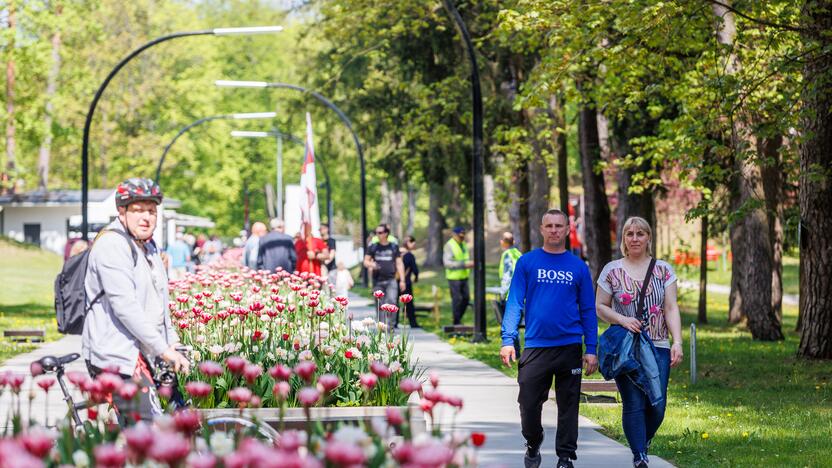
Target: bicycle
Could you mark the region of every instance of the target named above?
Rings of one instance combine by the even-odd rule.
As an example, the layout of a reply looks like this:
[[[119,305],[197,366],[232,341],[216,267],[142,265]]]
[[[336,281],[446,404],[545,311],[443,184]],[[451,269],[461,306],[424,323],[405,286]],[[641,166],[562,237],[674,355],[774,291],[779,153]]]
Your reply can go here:
[[[66,365],[80,358],[80,354],[72,353],[59,357],[45,356],[35,362],[41,366],[45,374],[54,373],[70,413],[75,432],[84,432],[85,428],[80,416],[79,411],[93,406],[97,403],[87,400],[76,402],[69,390],[64,380],[65,370]],[[205,426],[213,431],[231,432],[236,431],[246,431],[254,434],[260,439],[273,444],[279,436],[279,432],[267,424],[241,416],[216,416],[205,419]],[[174,387],[177,383],[176,373],[166,361],[161,361],[156,364],[153,379],[157,389],[162,386]],[[182,409],[189,407],[185,401],[174,405],[174,410]]]

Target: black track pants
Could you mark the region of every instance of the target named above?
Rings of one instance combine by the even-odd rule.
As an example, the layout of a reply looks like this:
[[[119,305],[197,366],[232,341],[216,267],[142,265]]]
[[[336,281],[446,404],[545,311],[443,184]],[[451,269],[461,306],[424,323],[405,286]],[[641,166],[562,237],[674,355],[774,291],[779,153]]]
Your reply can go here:
[[[543,440],[544,433],[541,421],[542,406],[548,398],[548,394],[554,376],[558,414],[556,445],[556,452],[559,457],[576,458],[578,430],[579,403],[582,363],[582,344],[574,344],[565,346],[542,348],[525,348],[519,361],[519,373],[518,377],[519,389],[518,402],[520,407],[522,434],[530,446],[539,447]]]

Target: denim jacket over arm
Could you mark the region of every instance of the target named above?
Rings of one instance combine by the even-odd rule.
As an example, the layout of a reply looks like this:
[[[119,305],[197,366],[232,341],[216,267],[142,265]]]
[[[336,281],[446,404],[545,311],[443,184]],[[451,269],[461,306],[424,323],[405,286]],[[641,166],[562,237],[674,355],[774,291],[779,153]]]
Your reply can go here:
[[[612,325],[606,332],[601,335],[599,345],[599,353],[600,371],[604,378],[609,380],[621,376],[625,376],[647,395],[651,405],[655,406],[663,400],[660,376],[657,362],[655,357],[656,351],[651,339],[644,333],[633,333],[618,325]]]

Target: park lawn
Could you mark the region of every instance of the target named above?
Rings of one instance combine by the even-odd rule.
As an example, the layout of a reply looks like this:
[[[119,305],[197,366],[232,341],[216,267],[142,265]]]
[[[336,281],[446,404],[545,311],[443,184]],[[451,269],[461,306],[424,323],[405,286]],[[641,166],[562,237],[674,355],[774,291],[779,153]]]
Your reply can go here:
[[[707,296],[710,324],[698,327],[698,383],[690,386],[689,359],[672,371],[666,419],[652,446],[651,452],[679,466],[757,466],[774,464],[780,466],[828,466],[828,449],[832,434],[832,362],[807,362],[795,358],[799,337],[794,331],[797,307],[784,307],[785,341],[769,343],[755,342],[743,327],[727,324],[727,295],[711,293]],[[475,344],[466,339],[443,337],[461,354],[489,365],[511,377],[516,377],[516,365],[507,369],[499,360],[500,333],[490,306],[487,302],[487,342]],[[430,303],[431,284],[438,286],[442,294],[440,323],[429,317],[419,319],[425,330],[441,334],[441,326],[451,323],[450,304],[443,272],[438,269],[426,269],[415,287],[416,303]],[[601,425],[605,434],[626,444],[621,428],[620,405],[581,404],[581,413]],[[688,351],[690,325],[696,318],[697,295],[695,291],[684,291],[680,294],[686,355]],[[496,265],[487,265],[487,285],[496,285]],[[473,314],[469,311],[464,318],[464,323],[473,325]],[[597,372],[592,378],[601,378]]]
[[[40,249],[3,238],[0,242],[0,256],[3,260],[0,264],[0,297],[0,331],[11,329],[44,329],[46,333],[46,340],[50,341],[59,338],[56,326],[53,303],[53,282],[62,265],[62,260],[60,256]],[[16,343],[0,338],[0,363],[12,356],[35,348],[36,344],[24,343]]]
[[[799,295],[799,257],[783,256],[783,282],[785,294],[795,295]],[[729,262],[723,270],[722,260],[709,262],[708,267],[708,280],[709,284],[714,284],[730,286],[731,278],[731,266]],[[685,280],[698,284],[699,278],[699,268],[694,266],[685,266],[673,265],[679,277]]]

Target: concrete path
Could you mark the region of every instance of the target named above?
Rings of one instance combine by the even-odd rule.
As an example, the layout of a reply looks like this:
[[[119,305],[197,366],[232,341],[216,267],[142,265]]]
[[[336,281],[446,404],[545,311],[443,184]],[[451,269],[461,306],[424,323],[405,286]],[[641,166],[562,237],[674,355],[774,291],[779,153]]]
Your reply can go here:
[[[450,345],[431,333],[404,328],[402,332],[409,332],[411,342],[414,346],[414,357],[428,371],[438,373],[440,380],[439,389],[444,393],[464,398],[464,408],[454,421],[450,411],[437,415],[445,431],[454,428],[467,432],[474,431],[486,433],[486,444],[479,451],[480,466],[491,468],[500,467],[511,468],[523,466],[525,448],[520,426],[517,400],[518,388],[517,381],[478,361],[466,358],[454,351]],[[579,424],[578,459],[575,463],[575,467],[632,467],[631,454],[628,448],[598,432],[600,426],[581,416]],[[557,410],[553,399],[544,404],[543,420],[546,433],[543,449],[543,467],[552,467],[557,463],[554,447],[557,417]],[[356,317],[375,313],[373,302],[351,295],[350,308]],[[656,457],[650,457],[650,467],[671,467],[669,463]]]
[[[28,419],[30,404],[29,400],[30,394],[34,397],[31,402],[31,419],[38,424],[44,424],[46,405],[48,406],[49,425],[55,425],[56,421],[67,417],[67,407],[63,399],[62,393],[57,383],[50,388],[47,396],[42,389],[33,383],[30,372],[30,363],[48,355],[59,357],[71,353],[80,353],[81,347],[81,337],[77,335],[68,335],[59,340],[44,344],[33,351],[15,356],[0,364],[0,373],[7,370],[27,376],[21,391],[22,400],[21,407],[23,417]],[[0,428],[6,427],[8,416],[12,409],[10,392],[6,390],[0,399]],[[87,372],[83,359],[79,359],[66,366],[67,371],[78,371]],[[76,401],[81,401],[81,394],[72,390],[72,386],[64,379],[71,390]],[[47,376],[54,379],[54,373]],[[33,379],[36,382],[43,377]]]

